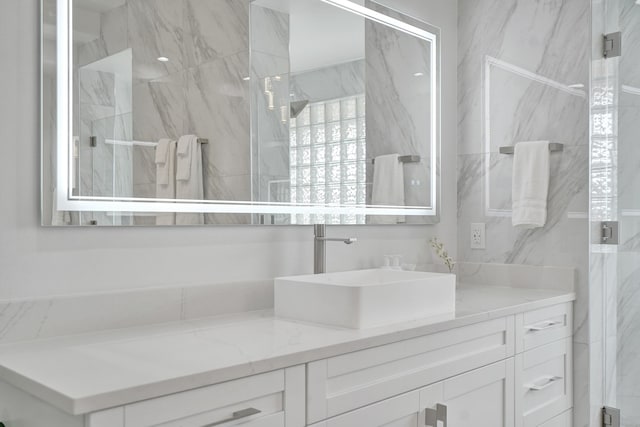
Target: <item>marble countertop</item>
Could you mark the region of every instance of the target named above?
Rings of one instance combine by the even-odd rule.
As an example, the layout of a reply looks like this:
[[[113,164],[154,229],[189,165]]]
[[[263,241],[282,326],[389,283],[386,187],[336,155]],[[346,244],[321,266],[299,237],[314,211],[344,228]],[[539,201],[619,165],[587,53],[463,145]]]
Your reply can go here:
[[[271,311],[263,311],[71,336],[0,346],[0,378],[71,414],[82,414],[282,368],[466,325],[574,300],[575,294],[564,291],[461,285],[457,292],[457,306],[455,315],[424,319],[387,326],[361,330],[344,329],[277,319]]]

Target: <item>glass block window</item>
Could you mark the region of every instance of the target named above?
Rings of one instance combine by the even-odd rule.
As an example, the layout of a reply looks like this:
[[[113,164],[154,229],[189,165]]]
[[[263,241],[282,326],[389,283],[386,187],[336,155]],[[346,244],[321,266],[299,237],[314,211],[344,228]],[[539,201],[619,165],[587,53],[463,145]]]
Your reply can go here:
[[[365,95],[348,97],[321,102],[311,103],[295,118],[290,121],[290,200],[295,203],[304,204],[327,204],[364,206],[366,202],[366,152]],[[364,215],[292,215],[292,224],[311,224],[315,223],[338,224],[362,224],[366,223]]]

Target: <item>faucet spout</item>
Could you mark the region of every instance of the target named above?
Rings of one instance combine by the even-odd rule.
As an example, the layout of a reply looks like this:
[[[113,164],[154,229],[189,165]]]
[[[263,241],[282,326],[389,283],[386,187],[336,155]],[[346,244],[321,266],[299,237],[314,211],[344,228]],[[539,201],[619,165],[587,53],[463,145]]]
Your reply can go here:
[[[358,240],[354,237],[342,238],[326,238],[326,224],[314,224],[314,274],[321,274],[326,272],[326,241],[335,241],[342,242],[348,245],[355,243]]]

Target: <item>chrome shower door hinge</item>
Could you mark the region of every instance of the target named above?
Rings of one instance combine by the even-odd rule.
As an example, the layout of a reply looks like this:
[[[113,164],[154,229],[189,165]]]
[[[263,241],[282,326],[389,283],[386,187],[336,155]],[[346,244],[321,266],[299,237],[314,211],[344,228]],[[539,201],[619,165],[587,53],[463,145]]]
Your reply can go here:
[[[621,56],[622,52],[622,32],[617,32],[604,35],[604,49],[603,54],[605,58],[612,58]]]
[[[603,419],[603,427],[620,427],[620,410],[616,408],[608,407],[604,407],[602,411]]]
[[[601,223],[601,238],[600,243],[607,245],[619,245],[619,225],[617,221],[606,221]]]

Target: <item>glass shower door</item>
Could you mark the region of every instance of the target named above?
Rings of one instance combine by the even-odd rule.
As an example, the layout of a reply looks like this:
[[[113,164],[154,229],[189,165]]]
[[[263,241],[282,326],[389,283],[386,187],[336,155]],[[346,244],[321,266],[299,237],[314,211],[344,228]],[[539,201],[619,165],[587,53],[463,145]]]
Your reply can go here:
[[[592,65],[591,142],[591,218],[593,225],[591,252],[590,316],[592,425],[597,423],[599,405],[603,405],[621,409],[621,426],[630,427],[640,426],[640,3],[636,0],[593,0],[594,51]],[[609,58],[604,58],[601,52],[607,48],[603,35],[621,32],[622,50],[620,57],[614,50]],[[602,240],[602,221],[616,221],[619,227],[618,242],[613,239]]]

